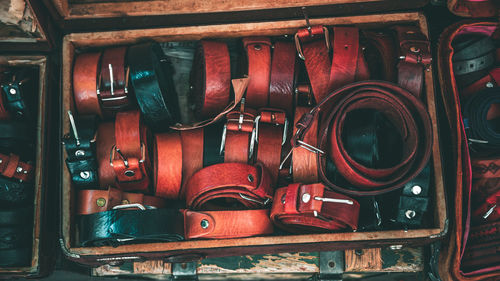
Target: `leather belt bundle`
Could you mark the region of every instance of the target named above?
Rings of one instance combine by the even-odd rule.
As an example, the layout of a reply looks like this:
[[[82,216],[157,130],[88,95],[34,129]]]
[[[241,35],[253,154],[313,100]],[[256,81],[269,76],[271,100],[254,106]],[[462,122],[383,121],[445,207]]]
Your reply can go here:
[[[499,117],[500,113],[492,111],[492,109],[496,109],[493,105],[500,103],[500,90],[499,86],[494,88],[487,88],[474,95],[467,101],[463,107],[462,112],[464,120],[464,125],[469,143],[471,148],[474,152],[482,154],[487,153],[488,155],[497,154],[500,152],[500,135],[493,126],[488,119],[492,119],[492,117]]]
[[[130,105],[129,88],[128,89],[129,69],[125,63],[127,48],[125,47],[107,49],[103,52],[89,53],[81,54],[77,56],[73,70],[73,88],[75,103],[79,114],[84,115],[113,116],[117,111],[125,109]]]
[[[30,264],[31,259],[32,221],[33,209],[28,207],[15,207],[8,210],[0,210],[0,267],[24,266]]]
[[[335,192],[330,191],[322,184],[315,184],[305,185],[298,183],[293,183],[286,187],[281,188],[276,191],[270,217],[277,226],[291,232],[302,232],[311,230],[322,231],[338,231],[346,229],[356,230],[357,226],[360,204],[353,199]]]
[[[328,186],[335,190],[352,195],[371,195],[383,193],[399,188],[420,173],[429,160],[432,146],[432,133],[430,119],[425,107],[422,102],[409,92],[393,84],[376,81],[368,81],[350,84],[332,93],[308,113],[302,116],[296,125],[297,130],[292,140],[294,146],[310,146],[303,141],[304,137],[314,120],[321,111],[327,113],[321,116],[318,147],[310,148],[321,156],[318,160],[319,172],[322,181]],[[366,166],[352,158],[344,146],[342,135],[346,115],[353,111],[362,109],[375,109],[383,113],[395,124],[403,142],[402,156],[399,162],[387,168],[375,168]],[[339,173],[349,182],[359,188],[355,190],[339,186],[330,181],[326,171],[326,151],[328,151],[330,159],[332,159]]]

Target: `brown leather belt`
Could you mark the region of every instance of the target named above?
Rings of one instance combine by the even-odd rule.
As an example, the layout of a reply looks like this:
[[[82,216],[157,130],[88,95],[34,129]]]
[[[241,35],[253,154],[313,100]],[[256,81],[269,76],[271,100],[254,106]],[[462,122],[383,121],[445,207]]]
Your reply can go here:
[[[172,199],[179,199],[183,173],[182,175],[183,161],[183,147],[181,143],[181,137],[178,131],[158,134],[155,135],[154,152],[154,173],[155,195],[165,198]]]
[[[205,238],[210,239],[219,239],[244,237],[273,234],[273,226],[269,216],[269,209],[258,209],[260,210],[218,211],[201,211],[181,210],[184,216],[184,229],[185,239]]]
[[[318,231],[331,231],[348,229],[357,230],[359,211],[360,206],[358,202],[346,196],[327,190],[325,186],[319,183],[315,184],[305,185],[298,183],[293,183],[286,187],[281,188],[276,191],[271,212],[271,219],[279,227],[291,232],[305,232],[313,230]]]
[[[358,80],[365,80],[369,78],[369,71],[361,49],[359,46],[359,30],[355,27],[333,27],[334,37],[330,38],[328,29],[323,26],[319,25],[298,30],[295,36],[295,41],[299,57],[304,60],[309,79],[314,96],[317,103],[321,102],[330,92],[342,86]],[[330,55],[330,46],[333,46],[333,56]]]
[[[76,213],[79,215],[84,215],[107,211],[113,209],[113,207],[120,205],[139,204],[156,208],[164,208],[166,205],[166,200],[158,197],[149,196],[139,193],[128,193],[114,188],[110,188],[106,190],[80,190],[78,193],[78,205]]]
[[[273,192],[270,175],[260,163],[255,166],[239,163],[221,163],[203,168],[192,176],[188,181],[186,188],[186,205],[191,209],[199,210],[200,209],[207,209],[207,202],[215,199],[224,198],[226,199],[231,198],[248,208],[261,208],[271,201]]]
[[[243,103],[240,111],[235,111],[229,112],[226,116],[227,123],[224,127],[222,141],[221,153],[224,150],[224,162],[249,163],[252,156],[254,146],[252,142],[255,124],[256,112],[251,109],[244,109],[244,105]]]
[[[273,52],[271,66],[270,82],[269,89],[269,107],[274,108],[284,109],[289,116],[293,116],[293,111],[294,89],[298,65],[296,57],[296,50],[293,43],[279,41],[274,43],[273,48]]]
[[[384,193],[401,187],[407,182],[419,174],[429,160],[432,146],[432,131],[430,118],[423,103],[412,94],[404,89],[388,82],[376,81],[366,81],[351,84],[335,91],[328,96],[308,113],[302,116],[296,125],[297,130],[292,140],[293,147],[304,146],[308,147],[319,155],[318,162],[320,177],[325,184],[335,190],[352,195],[372,195]],[[403,156],[400,162],[388,168],[373,168],[365,166],[354,160],[345,149],[341,136],[344,122],[348,113],[362,108],[373,109],[383,112],[399,130],[403,144]],[[354,190],[339,186],[331,182],[326,171],[326,150],[334,163],[339,173],[348,181],[362,190]],[[313,120],[320,116],[319,144],[316,148],[304,142],[304,137],[310,128]],[[322,115],[317,115],[321,112],[326,112]]]
[[[117,48],[110,48],[105,50],[102,55],[101,62],[101,66],[97,90],[97,93],[104,113],[111,114],[115,113],[128,107],[131,101],[128,96],[129,92],[128,82],[129,70],[126,66],[125,60],[127,48],[125,47],[119,47]]]
[[[102,116],[102,114],[97,93],[98,77],[99,63],[101,56],[101,52],[95,53],[86,53],[77,55],[73,69],[73,89],[75,102],[78,113],[84,115],[97,115]]]
[[[33,165],[20,161],[20,157],[18,155],[12,154],[8,156],[0,153],[0,175],[1,175],[7,178],[11,178],[16,179],[22,182],[31,182],[33,178],[34,174],[33,175],[34,170]]]
[[[500,86],[500,67],[499,67],[492,69],[487,75],[481,78],[472,84],[468,86],[464,89],[460,91],[461,97],[464,99],[466,99],[477,93],[485,88],[488,88]]]
[[[307,184],[310,183],[315,183],[319,181],[318,173],[317,156],[315,151],[311,151],[308,147],[300,146],[292,150],[292,169],[293,181]],[[303,142],[317,148],[318,136],[318,121],[316,117],[307,132],[304,136]],[[297,131],[297,123],[303,115],[311,111],[311,108],[303,107],[297,107],[295,111],[294,130],[294,135]]]
[[[116,187],[116,183],[115,174],[113,167],[109,164],[109,156],[111,150],[115,144],[115,122],[101,122],[98,127],[96,135],[96,158],[98,162],[98,171],[99,187]]]
[[[203,168],[204,154],[204,128],[197,128],[197,129],[181,131],[180,133],[182,146],[183,147],[182,154],[182,175],[183,179],[180,194],[180,199],[185,199],[186,185],[188,181],[192,176],[196,172]]]
[[[271,65],[271,40],[267,37],[248,37],[243,39],[243,44],[247,54],[248,70],[248,76],[250,79],[246,94],[246,101],[248,105],[253,108],[259,108],[267,106],[268,102]]]
[[[148,191],[150,180],[149,178],[151,167],[147,145],[149,136],[148,128],[142,124],[139,111],[129,111],[127,112],[121,112],[116,115],[115,126],[115,144],[111,149],[110,153],[109,164],[113,167],[115,174],[117,187],[126,191]]]
[[[213,41],[202,40],[197,50],[193,63],[193,69],[190,82],[192,86],[191,97],[195,106],[195,113],[204,118],[209,118],[214,116],[221,112],[228,105],[230,96],[230,81],[231,77],[230,64],[230,58],[228,48],[226,43]]]

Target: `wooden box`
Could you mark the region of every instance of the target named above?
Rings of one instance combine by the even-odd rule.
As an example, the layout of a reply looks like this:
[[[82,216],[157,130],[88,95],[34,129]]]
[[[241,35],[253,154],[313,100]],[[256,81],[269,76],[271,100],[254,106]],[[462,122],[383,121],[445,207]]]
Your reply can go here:
[[[387,245],[427,244],[434,240],[441,239],[447,232],[447,220],[438,125],[436,111],[433,70],[425,72],[426,101],[432,121],[433,143],[431,160],[434,168],[432,194],[433,226],[425,229],[380,231],[256,237],[233,239],[199,240],[177,242],[121,245],[117,247],[77,247],[75,243],[75,208],[73,204],[76,195],[67,168],[63,165],[61,173],[62,211],[62,235],[60,243],[67,258],[86,264],[95,265],[147,259],[163,259],[170,262],[202,259],[208,257],[213,257],[286,252],[369,248]],[[305,20],[301,18],[266,21],[251,19],[241,23],[229,23],[194,25],[186,19],[182,26],[142,29],[141,28],[109,31],[97,31],[82,33],[70,33],[64,36],[62,46],[62,74],[61,113],[73,109],[72,68],[76,51],[116,45],[124,45],[151,40],[160,42],[194,40],[209,38],[232,38],[256,35],[273,36],[288,34],[292,35],[300,28],[305,26]],[[179,13],[190,15],[200,12],[200,17],[209,16],[211,24],[217,20],[216,14],[226,15],[226,11],[244,11],[252,14],[247,10],[280,11],[286,14],[285,6],[292,12],[288,18],[296,17],[293,12],[300,11],[300,2],[279,1],[260,1],[244,4],[222,1],[210,1],[209,5],[202,1],[181,2],[144,1],[121,2],[117,3],[84,1],[54,1],[64,24],[76,28],[82,24],[76,21],[85,19],[92,23],[88,18],[102,16],[111,21],[119,13],[124,13],[123,20],[126,24],[133,20],[134,16],[143,15],[152,16],[162,14],[165,20],[174,17]],[[428,28],[425,16],[418,12],[409,12],[331,17],[312,17],[307,7],[311,25],[321,24],[326,26],[343,25],[353,25],[363,28],[381,28],[398,24],[408,24],[418,26],[424,34],[428,34]],[[369,11],[360,7],[373,5],[377,2],[384,2],[386,8],[393,4],[395,8],[404,8],[406,1],[320,1],[308,2],[308,5],[321,7],[328,4],[328,9],[345,6],[358,7],[358,14]],[[69,133],[68,116],[62,114],[60,137]],[[60,149],[61,154],[60,163],[66,158],[62,145]],[[215,7],[219,10],[214,13],[208,13]],[[311,7],[311,11],[318,11]]]
[[[33,235],[31,264],[23,267],[0,267],[0,278],[7,277],[33,277],[47,274],[53,265],[55,257],[54,248],[55,248],[56,224],[53,215],[47,212],[47,207],[57,202],[47,198],[48,191],[51,187],[54,191],[55,181],[49,181],[51,161],[58,161],[54,158],[50,158],[50,143],[54,141],[50,136],[50,114],[52,107],[49,96],[56,90],[50,87],[53,83],[54,75],[53,75],[49,56],[49,52],[53,46],[52,35],[48,37],[48,30],[52,28],[48,21],[48,15],[38,1],[10,0],[2,2],[0,12],[0,66],[13,67],[26,67],[35,69],[37,83],[33,94],[38,96],[38,105],[36,119],[35,148],[36,152],[34,180],[33,213]]]

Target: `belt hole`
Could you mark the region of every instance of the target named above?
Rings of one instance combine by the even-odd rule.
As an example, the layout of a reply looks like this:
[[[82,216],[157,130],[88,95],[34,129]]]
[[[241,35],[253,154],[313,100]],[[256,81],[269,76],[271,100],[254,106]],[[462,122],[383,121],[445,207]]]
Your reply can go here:
[[[254,178],[252,174],[249,174],[247,178],[249,182],[253,182],[254,180]]]
[[[258,51],[262,49],[262,46],[260,44],[256,44],[255,46],[254,44],[254,49]]]
[[[124,172],[125,175],[129,177],[133,177],[135,174],[135,172],[131,170],[128,170]]]
[[[96,201],[96,205],[99,207],[103,207],[106,203],[106,199],[102,198],[98,198]]]
[[[350,47],[348,45],[344,45],[344,47],[346,50]]]
[[[414,46],[410,47],[410,51],[414,53],[419,53],[420,51],[421,50],[417,47]]]

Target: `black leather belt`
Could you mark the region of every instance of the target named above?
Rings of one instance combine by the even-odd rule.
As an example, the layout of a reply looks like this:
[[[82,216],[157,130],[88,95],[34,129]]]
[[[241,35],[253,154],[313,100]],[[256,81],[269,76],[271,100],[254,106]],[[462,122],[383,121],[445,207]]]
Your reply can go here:
[[[27,225],[27,224],[31,225],[33,212],[32,208],[24,207],[26,208],[13,208],[6,210],[0,210],[0,227],[6,225],[15,225],[20,223],[21,222]]]
[[[14,205],[24,205],[30,203],[33,197],[33,189],[34,189],[33,185],[28,183],[9,180],[0,177],[0,203],[2,207]]]
[[[76,186],[80,188],[86,188],[84,187],[94,188],[98,182],[97,167],[95,147],[96,121],[96,116],[90,116],[80,117],[77,124],[72,114],[68,112],[70,120],[70,124],[72,133],[66,136],[63,140],[67,154],[66,164],[71,175],[71,179]]]
[[[500,134],[497,128],[493,127],[493,123],[490,123],[487,119],[488,112],[492,104],[500,103],[500,87],[493,88],[487,88],[474,95],[467,101],[463,107],[463,111],[464,125],[469,143],[472,150],[476,152],[484,152],[491,156],[492,154],[500,152]]]
[[[496,57],[494,41],[489,37],[480,37],[474,36],[462,40],[458,40],[453,46],[454,50],[453,61],[453,70],[458,82],[462,87],[470,84],[487,74],[485,73],[495,62]]]
[[[420,226],[422,223],[429,204],[429,191],[431,171],[429,163],[418,175],[404,186],[399,201],[395,222],[405,226]]]
[[[33,150],[33,138],[30,130],[25,122],[9,120],[10,121],[0,121],[0,149],[4,149],[6,153],[7,152],[11,152],[20,155],[30,155]]]
[[[33,120],[32,117],[33,112],[31,112],[33,108],[31,103],[29,99],[26,99],[26,96],[31,94],[35,92],[33,85],[33,81],[28,77],[28,73],[24,70],[9,73],[10,75],[9,79],[10,81],[2,84],[1,86],[6,103],[7,110],[11,112],[16,118],[26,120]]]
[[[127,58],[130,68],[130,78],[135,91],[136,97],[140,108],[148,125],[156,130],[165,129],[170,125],[174,124],[180,120],[177,95],[171,77],[171,71],[164,57],[162,49],[158,43],[144,43],[146,44],[135,45],[130,47],[127,54]]]
[[[24,266],[29,265],[31,262],[31,247],[27,247],[23,248],[20,248],[4,250],[0,250],[0,267],[5,267]]]
[[[142,242],[147,242],[151,243],[157,241],[167,242],[183,240],[183,227],[182,214],[176,209],[156,209],[134,210],[124,210],[118,209],[86,215],[79,216],[78,226],[81,246],[116,246],[131,241],[135,243]]]
[[[0,226],[0,250],[16,249],[24,247],[28,244],[30,244],[32,233],[32,228],[21,225],[14,226]]]

